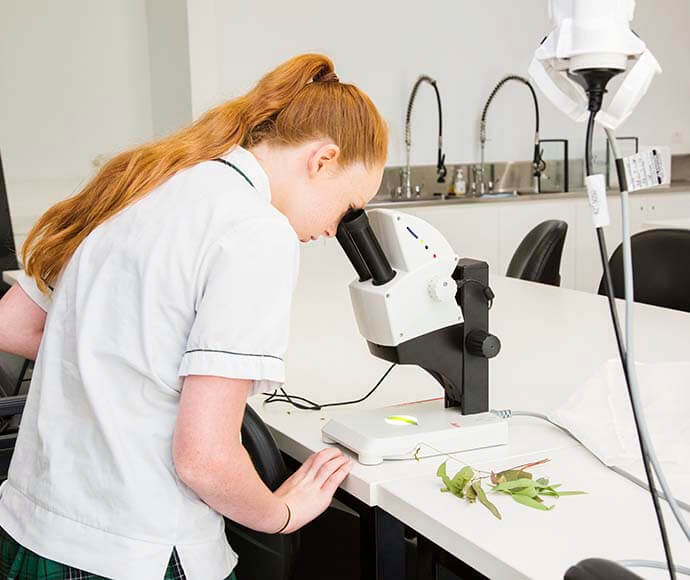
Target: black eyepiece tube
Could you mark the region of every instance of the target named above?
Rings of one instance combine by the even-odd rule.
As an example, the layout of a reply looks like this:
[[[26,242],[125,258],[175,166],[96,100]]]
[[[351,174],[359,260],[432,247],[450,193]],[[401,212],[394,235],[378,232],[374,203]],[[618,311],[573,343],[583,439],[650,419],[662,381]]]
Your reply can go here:
[[[382,285],[388,282],[396,275],[370,226],[368,219],[364,210],[352,210],[345,214],[338,227],[336,236],[355,269],[360,277],[360,282],[372,278],[373,285]]]
[[[357,247],[344,226],[345,221],[347,214],[341,221],[337,228],[336,237],[342,248],[359,276],[359,281],[363,282],[368,280],[372,277],[367,265],[364,260]]]

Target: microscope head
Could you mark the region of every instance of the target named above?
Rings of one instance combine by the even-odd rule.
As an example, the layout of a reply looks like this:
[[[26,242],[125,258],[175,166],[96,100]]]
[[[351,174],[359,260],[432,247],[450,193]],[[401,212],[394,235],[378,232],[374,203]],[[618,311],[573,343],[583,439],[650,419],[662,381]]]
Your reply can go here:
[[[452,275],[459,259],[444,237],[428,223],[414,216],[386,209],[377,209],[366,213],[362,210],[348,213],[338,227],[337,237],[360,276],[349,285],[355,317],[361,334],[368,341],[379,345],[392,347],[436,330],[462,322],[462,312],[455,300],[457,286]]]
[[[349,211],[338,226],[337,238],[360,277],[349,285],[351,299],[359,331],[367,341],[371,353],[380,358],[400,364],[415,364],[425,369],[444,387],[447,406],[460,406],[465,414],[488,411],[488,359],[499,352],[500,341],[488,333],[488,265],[483,262],[459,258],[442,234],[427,222],[415,216],[386,209],[377,209],[366,213],[362,210]]]

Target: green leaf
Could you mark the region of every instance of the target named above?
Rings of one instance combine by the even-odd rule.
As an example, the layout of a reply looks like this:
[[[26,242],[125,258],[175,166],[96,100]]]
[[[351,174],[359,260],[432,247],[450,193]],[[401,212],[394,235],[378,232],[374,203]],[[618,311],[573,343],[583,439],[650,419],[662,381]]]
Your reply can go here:
[[[558,493],[556,488],[559,486],[548,486],[539,488],[540,489],[540,493],[543,491],[547,491],[551,492]]]
[[[549,484],[549,480],[546,478],[540,478],[536,480],[536,482],[537,484],[542,487],[547,487]]]
[[[502,519],[500,513],[496,507],[487,497],[481,485],[481,481],[477,480],[472,484],[472,488],[475,492],[480,502],[498,519]]]
[[[467,482],[467,480],[463,477],[461,472],[459,472],[452,478],[451,482],[453,486],[453,488],[459,490],[463,490]]]
[[[446,461],[445,461],[439,465],[436,475],[441,478],[447,489],[451,490],[451,481],[446,472]]]
[[[561,491],[559,492],[555,492],[557,495],[562,496],[567,496],[578,495],[587,494],[587,492],[583,491]]]
[[[468,481],[463,489],[463,492],[465,497],[470,503],[474,503],[476,499],[477,495],[472,483]]]
[[[529,486],[524,488],[511,490],[513,495],[522,495],[530,497],[537,497],[537,489],[533,486]]]
[[[507,481],[500,483],[492,488],[494,492],[495,491],[502,491],[511,490],[517,488],[522,488],[531,486],[534,487],[534,482],[530,479],[523,478],[510,481]]]
[[[540,510],[547,511],[553,509],[554,506],[547,506],[533,498],[523,495],[512,495],[512,497],[515,501],[524,505],[530,507]]]
[[[496,479],[498,483],[514,481],[520,479],[532,479],[532,474],[526,471],[513,469],[509,469],[496,474]]]
[[[449,478],[446,471],[446,460],[437,468],[437,476],[441,478],[447,490],[459,497],[463,497],[462,492],[462,488],[464,484],[464,481],[462,486],[458,480]]]
[[[462,479],[468,480],[472,479],[474,476],[474,471],[471,467],[467,466],[465,466],[460,470],[459,474],[464,478]]]

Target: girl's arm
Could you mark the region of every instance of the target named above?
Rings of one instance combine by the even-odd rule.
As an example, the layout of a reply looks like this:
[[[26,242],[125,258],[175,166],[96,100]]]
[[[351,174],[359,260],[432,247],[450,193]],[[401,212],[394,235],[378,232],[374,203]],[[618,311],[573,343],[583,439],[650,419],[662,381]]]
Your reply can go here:
[[[35,360],[42,337],[46,318],[46,312],[32,300],[29,296],[19,285],[15,283],[0,301],[0,351],[15,354],[31,360]]]
[[[185,377],[173,442],[173,458],[179,478],[213,509],[236,522],[258,531],[272,533],[281,530],[288,517],[288,505],[290,512],[290,523],[284,531],[294,531],[323,512],[328,506],[334,493],[350,470],[350,461],[336,448],[327,448],[313,455],[275,492],[271,492],[262,482],[240,440],[240,431],[251,381],[209,376],[192,375]]]

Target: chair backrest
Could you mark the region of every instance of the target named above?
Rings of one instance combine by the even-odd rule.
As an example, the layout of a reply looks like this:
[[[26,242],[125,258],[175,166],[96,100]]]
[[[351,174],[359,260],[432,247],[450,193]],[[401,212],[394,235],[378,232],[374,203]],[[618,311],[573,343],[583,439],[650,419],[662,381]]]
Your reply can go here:
[[[524,238],[516,250],[508,266],[506,276],[531,281],[557,286],[560,286],[560,268],[562,252],[568,227],[566,222],[559,220],[547,220],[534,227]]]
[[[14,396],[19,394],[24,381],[28,379],[28,371],[32,366],[32,362],[20,356],[4,352],[0,352],[0,397]]]
[[[568,569],[564,576],[564,580],[641,580],[641,577],[630,570],[615,562],[600,558],[590,558],[582,561]]]
[[[26,401],[26,395],[14,396],[0,397],[0,421],[4,427],[0,435],[0,483],[6,480],[17,437],[17,429],[13,422],[12,418],[20,415],[23,411]]]
[[[12,226],[10,217],[9,206],[2,164],[2,159],[0,155],[0,271],[13,270],[18,268],[15,245]]]
[[[234,522],[226,520],[226,534],[232,547],[239,555],[237,574],[239,578],[269,578],[277,580],[288,580],[294,571],[300,546],[300,533],[286,534],[265,534],[251,530]],[[242,442],[263,482],[273,491],[283,483],[289,474],[279,450],[268,428],[254,410],[247,404],[241,431]]]
[[[634,282],[634,299],[638,302],[690,312],[690,230],[678,229],[652,229],[632,235],[631,242]],[[624,294],[623,265],[622,246],[618,246],[609,261],[611,271],[614,295],[619,298],[623,298]],[[598,290],[598,294],[606,294],[603,275]]]

